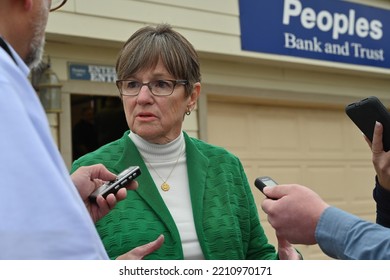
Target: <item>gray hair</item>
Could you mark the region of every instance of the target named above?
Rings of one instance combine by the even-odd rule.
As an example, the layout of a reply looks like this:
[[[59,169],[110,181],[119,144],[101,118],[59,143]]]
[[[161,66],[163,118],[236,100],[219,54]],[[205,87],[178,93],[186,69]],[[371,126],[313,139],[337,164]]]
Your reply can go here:
[[[186,87],[186,93],[190,96],[193,84],[201,81],[200,67],[197,53],[191,43],[183,36],[179,33],[173,30],[171,26],[167,24],[160,24],[155,27],[149,26],[144,27],[135,32],[127,41],[122,48],[117,58],[116,69],[118,79],[125,79],[135,74],[140,71],[147,69],[151,69],[156,66],[160,59],[169,73],[176,79],[188,80],[189,84]]]

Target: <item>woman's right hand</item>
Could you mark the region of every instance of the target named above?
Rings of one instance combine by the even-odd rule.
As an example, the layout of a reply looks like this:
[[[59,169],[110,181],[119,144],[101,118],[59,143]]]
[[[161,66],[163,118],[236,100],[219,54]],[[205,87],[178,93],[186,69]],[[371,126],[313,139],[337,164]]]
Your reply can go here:
[[[141,246],[137,247],[126,253],[118,257],[117,260],[141,260],[147,255],[159,249],[162,245],[164,241],[164,235],[160,235],[157,239],[151,242]]]

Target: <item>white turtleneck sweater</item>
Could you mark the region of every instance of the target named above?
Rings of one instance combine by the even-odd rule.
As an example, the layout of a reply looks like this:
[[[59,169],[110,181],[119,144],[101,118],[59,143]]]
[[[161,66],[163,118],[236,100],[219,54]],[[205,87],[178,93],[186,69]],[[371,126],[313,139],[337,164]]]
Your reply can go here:
[[[157,144],[149,143],[133,132],[130,132],[129,136],[134,143],[143,158],[148,169],[160,193],[176,224],[180,235],[183,248],[184,259],[204,259],[197,236],[192,211],[191,199],[190,198],[185,147],[185,143],[183,133],[177,138],[168,144]],[[168,191],[163,191],[160,186],[165,182],[171,187]]]

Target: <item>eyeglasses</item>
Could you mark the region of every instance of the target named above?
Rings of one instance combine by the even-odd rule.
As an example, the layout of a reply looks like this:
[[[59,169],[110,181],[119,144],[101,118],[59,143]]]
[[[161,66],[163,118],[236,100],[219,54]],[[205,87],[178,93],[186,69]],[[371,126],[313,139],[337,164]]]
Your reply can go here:
[[[176,85],[187,85],[189,81],[185,80],[161,80],[151,81],[147,83],[144,83],[132,80],[117,80],[116,83],[117,86],[121,95],[128,96],[137,96],[139,93],[142,87],[146,85],[154,96],[168,96],[172,94],[174,90]]]
[[[54,11],[58,9],[64,5],[66,5],[64,4],[68,1],[66,0],[52,0],[51,3],[50,8],[50,12]]]

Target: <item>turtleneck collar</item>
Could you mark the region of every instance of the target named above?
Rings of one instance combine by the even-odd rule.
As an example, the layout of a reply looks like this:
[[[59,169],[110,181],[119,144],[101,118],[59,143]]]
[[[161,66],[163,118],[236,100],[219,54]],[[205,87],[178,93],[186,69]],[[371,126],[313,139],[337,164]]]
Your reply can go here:
[[[137,134],[130,131],[129,136],[131,140],[132,140],[142,156],[147,162],[152,163],[165,162],[169,162],[177,159],[180,153],[183,151],[185,144],[183,133],[182,133],[174,140],[167,144],[157,144],[151,143],[145,140]]]

